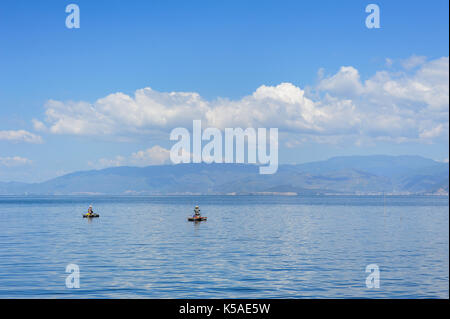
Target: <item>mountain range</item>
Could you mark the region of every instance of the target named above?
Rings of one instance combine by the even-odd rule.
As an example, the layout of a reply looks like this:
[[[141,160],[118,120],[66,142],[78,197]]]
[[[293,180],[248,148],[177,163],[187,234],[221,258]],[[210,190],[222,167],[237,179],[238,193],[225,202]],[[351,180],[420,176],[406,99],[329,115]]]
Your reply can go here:
[[[248,164],[186,164],[139,167],[117,167],[95,170],[75,172],[40,183],[0,182],[0,195],[21,195],[25,194],[48,195],[105,194],[123,195],[182,194],[274,194],[293,195],[316,194],[433,194],[448,195],[449,187],[449,164],[417,156],[380,156],[353,156],[335,157],[328,160],[294,165],[280,165],[277,172],[272,175],[260,175],[256,165]]]

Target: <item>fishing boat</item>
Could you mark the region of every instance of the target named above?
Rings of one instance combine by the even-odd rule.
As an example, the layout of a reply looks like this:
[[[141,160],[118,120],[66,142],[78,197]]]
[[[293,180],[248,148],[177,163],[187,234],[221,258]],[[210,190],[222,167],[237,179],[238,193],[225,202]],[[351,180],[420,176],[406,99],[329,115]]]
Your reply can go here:
[[[199,206],[195,206],[194,213],[194,214],[192,217],[188,217],[188,221],[198,222],[201,221],[206,221],[207,219],[207,217],[204,217],[200,215],[200,211]]]
[[[207,217],[197,216],[199,217],[195,216],[193,217],[188,217],[188,221],[198,222],[201,221],[206,221],[207,219]]]
[[[87,214],[83,214],[83,218],[98,218],[99,216],[99,214],[91,213],[85,213]]]

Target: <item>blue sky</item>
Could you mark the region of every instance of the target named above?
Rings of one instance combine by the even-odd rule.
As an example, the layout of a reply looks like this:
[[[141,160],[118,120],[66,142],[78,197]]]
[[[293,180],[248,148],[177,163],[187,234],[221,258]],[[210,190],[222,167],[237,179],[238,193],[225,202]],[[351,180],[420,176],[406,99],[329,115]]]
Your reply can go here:
[[[133,98],[136,91],[150,86],[153,91],[144,94],[152,101],[164,101],[166,108],[161,112],[168,112],[179,103],[161,95],[165,92],[197,92],[217,119],[226,114],[229,107],[248,103],[252,109],[281,108],[280,93],[296,96],[302,89],[318,110],[337,116],[325,120],[316,114],[318,122],[310,121],[308,130],[290,123],[288,117],[302,116],[306,106],[299,100],[299,111],[282,113],[286,117],[273,122],[248,117],[245,123],[280,124],[280,163],[291,163],[325,159],[337,155],[370,154],[416,154],[439,160],[448,160],[448,90],[439,89],[423,97],[422,86],[443,88],[446,79],[428,76],[448,66],[449,31],[448,1],[212,1],[47,1],[18,1],[0,2],[0,181],[38,181],[76,170],[99,168],[110,165],[133,164],[132,154],[157,146],[170,150],[168,133],[172,127],[149,120],[140,126],[121,122],[113,114],[110,120],[115,130],[98,130],[98,120],[91,116],[106,116],[106,111],[76,114],[80,103],[92,104],[96,109],[96,101],[118,92]],[[66,29],[65,6],[75,2],[81,10],[81,29]],[[381,29],[367,29],[365,6],[370,3],[378,4],[381,11]],[[59,120],[73,121],[86,115],[83,131],[76,132],[56,126]],[[384,115],[375,122],[387,121],[383,126],[366,128],[372,113]],[[271,94],[270,103],[256,98],[248,100],[261,86],[263,95]],[[123,111],[129,104],[119,105],[116,96],[106,102]],[[359,118],[359,124],[345,122],[349,117]],[[375,78],[377,72],[387,72],[383,79]],[[364,87],[358,90],[354,80],[358,78]],[[383,111],[373,111],[376,105],[387,108]],[[243,124],[222,120],[223,125]],[[58,114],[48,120],[48,110]],[[153,151],[145,159],[151,164]],[[370,79],[375,85],[368,87],[365,82]],[[351,99],[353,106],[341,106]],[[394,117],[389,109],[400,110]],[[204,110],[198,104],[192,111]],[[345,86],[354,83],[350,92]],[[352,107],[358,110],[357,115],[351,112]],[[220,97],[229,102],[217,102]],[[291,85],[279,87],[282,82]],[[250,109],[243,108],[243,115]]]

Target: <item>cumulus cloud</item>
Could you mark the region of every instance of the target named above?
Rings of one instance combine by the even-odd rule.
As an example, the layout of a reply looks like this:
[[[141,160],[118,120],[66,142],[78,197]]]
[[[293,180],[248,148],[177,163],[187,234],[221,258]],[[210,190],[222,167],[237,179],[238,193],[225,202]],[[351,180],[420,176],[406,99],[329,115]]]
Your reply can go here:
[[[21,157],[17,156],[13,156],[15,157],[0,157],[0,166],[13,167],[27,165],[32,163],[32,161],[26,158]]]
[[[42,137],[29,132],[24,130],[9,130],[5,131],[0,131],[0,140],[4,140],[8,141],[19,142],[33,143],[37,144],[43,142]]]
[[[426,57],[424,56],[418,56],[414,55],[404,60],[401,63],[404,68],[408,70],[411,69],[412,69],[425,63],[426,61]]]
[[[95,168],[100,169],[108,167],[129,166],[137,166],[141,167],[153,165],[159,165],[166,164],[170,163],[170,151],[158,145],[152,147],[145,150],[141,150],[134,153],[128,156],[117,156],[111,159],[103,158],[93,162],[89,162],[89,165]]]
[[[380,71],[363,81],[357,69],[351,66],[342,66],[336,74],[325,76],[322,69],[317,86],[306,89],[285,82],[275,86],[262,85],[251,94],[238,100],[222,98],[210,101],[193,92],[159,92],[149,88],[139,89],[131,96],[121,93],[111,94],[92,103],[81,101],[70,101],[66,102],[51,100],[46,103],[46,115],[44,120],[34,119],[35,128],[57,134],[92,135],[111,135],[118,136],[142,134],[150,134],[155,131],[166,132],[175,127],[192,127],[192,120],[200,119],[205,127],[277,127],[280,131],[323,141],[347,141],[351,138],[356,144],[366,140],[419,141],[448,140],[449,84],[449,57],[429,61],[414,56],[402,62],[405,69],[398,71]],[[136,155],[139,159],[147,156],[144,152]]]
[[[318,85],[318,89],[324,91],[328,91],[328,92],[343,96],[349,96],[349,97],[360,94],[363,90],[363,86],[361,83],[359,71],[353,67],[349,66],[343,66],[336,74],[321,80]]]
[[[436,126],[429,129],[425,129],[420,133],[420,137],[423,138],[429,139],[437,137],[441,135],[444,129],[444,125],[442,124],[440,124]],[[448,124],[447,126],[447,132],[448,130]]]
[[[323,80],[326,85],[319,83],[318,90],[325,90],[325,94],[330,94],[343,98],[352,96],[352,103],[356,104],[355,112],[361,120],[359,128],[362,135],[377,138],[388,138],[406,141],[420,139],[441,138],[448,139],[449,85],[449,57],[445,57],[424,63],[413,74],[400,72],[395,73],[384,71],[377,72],[375,75],[363,82],[359,78],[359,74],[353,71],[349,72],[342,69],[337,74]],[[340,78],[349,83],[360,83],[354,86],[354,91],[343,94],[338,82]]]
[[[107,135],[125,133],[145,133],[145,129],[161,129],[169,127],[186,126],[191,118],[201,118],[208,108],[207,102],[202,99],[197,93],[179,92],[168,93],[155,91],[150,88],[136,90],[134,97],[121,93],[115,93],[97,100],[94,104],[73,101],[65,102],[50,100],[46,103],[46,125],[35,118],[34,123],[41,129],[48,129],[51,133],[58,134],[93,135]]]
[[[168,162],[170,158],[170,151],[158,145],[151,148],[133,153],[131,156],[130,161],[133,165],[140,166],[156,165],[160,165],[164,164]]]
[[[115,156],[117,157],[111,159],[105,158],[98,159],[97,161],[91,161],[88,163],[90,167],[91,166],[99,169],[109,167],[115,167],[122,166],[126,165],[126,158],[122,156]]]
[[[36,119],[33,119],[32,121],[34,129],[38,131],[46,131],[47,128],[46,127],[44,123]]]

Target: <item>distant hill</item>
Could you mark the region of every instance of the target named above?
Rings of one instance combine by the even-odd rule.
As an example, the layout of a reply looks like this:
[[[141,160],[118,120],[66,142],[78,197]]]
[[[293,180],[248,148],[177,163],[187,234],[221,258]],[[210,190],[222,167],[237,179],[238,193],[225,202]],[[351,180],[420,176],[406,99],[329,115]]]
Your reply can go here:
[[[258,175],[258,166],[247,164],[187,164],[138,167],[119,167],[71,173],[42,183],[29,184],[21,183],[0,183],[0,194],[169,194],[227,194],[231,193],[242,194],[264,193],[305,194],[371,194],[382,193],[409,194],[448,194],[449,186],[449,165],[417,156],[349,156],[332,158],[328,160],[295,165],[281,165],[275,175]]]

